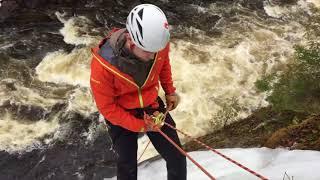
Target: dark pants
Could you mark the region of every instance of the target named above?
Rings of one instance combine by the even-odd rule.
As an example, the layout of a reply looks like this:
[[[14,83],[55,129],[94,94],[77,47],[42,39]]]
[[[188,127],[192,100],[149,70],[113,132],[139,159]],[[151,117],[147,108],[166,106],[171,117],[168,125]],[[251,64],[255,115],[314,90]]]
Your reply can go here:
[[[137,141],[138,137],[138,133],[130,131],[119,126],[113,125],[107,121],[107,123],[109,126],[109,131],[108,131],[113,142],[114,148],[118,156],[117,161],[117,180],[137,180],[137,152],[138,146]],[[186,164],[186,157],[183,155],[169,142],[158,132],[146,132],[153,145],[166,162],[167,170],[167,174],[168,180],[186,180],[187,175]],[[181,147],[180,141],[176,131],[165,125],[160,129],[176,143]],[[144,110],[147,114],[152,114],[156,110],[158,110],[162,112],[165,111],[163,103],[159,97],[158,101],[160,105],[159,109],[143,109],[137,109],[138,117],[142,115]],[[171,116],[168,113],[165,120],[168,123],[175,126],[175,123]]]

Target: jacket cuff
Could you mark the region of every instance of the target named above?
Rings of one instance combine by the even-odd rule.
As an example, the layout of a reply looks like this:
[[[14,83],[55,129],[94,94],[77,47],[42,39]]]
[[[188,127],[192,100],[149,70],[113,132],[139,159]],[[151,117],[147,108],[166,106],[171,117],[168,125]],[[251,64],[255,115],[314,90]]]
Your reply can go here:
[[[175,93],[176,89],[173,85],[171,86],[173,87],[164,89],[165,93],[165,95],[170,95]]]

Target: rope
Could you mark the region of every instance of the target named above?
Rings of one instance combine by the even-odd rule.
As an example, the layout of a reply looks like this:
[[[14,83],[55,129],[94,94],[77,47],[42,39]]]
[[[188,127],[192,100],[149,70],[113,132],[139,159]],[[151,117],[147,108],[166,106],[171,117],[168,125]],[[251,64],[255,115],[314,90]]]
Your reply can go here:
[[[180,153],[187,157],[190,161],[191,161],[201,170],[212,180],[216,180],[213,176],[198,163],[189,155],[178,145],[169,137],[162,131],[161,130],[156,124],[151,121],[149,122],[153,123],[153,126],[155,126],[155,130],[158,132],[172,144],[176,149],[180,151]],[[138,160],[138,162],[143,155],[145,151],[150,143],[150,139],[144,150],[140,156]],[[164,115],[163,119],[165,119],[168,113],[168,110],[167,110]]]
[[[137,161],[138,163],[139,161],[144,154],[151,141],[149,139],[149,141],[141,154]],[[165,113],[164,112],[163,120],[165,120],[167,115],[169,111],[167,109]],[[170,107],[173,105],[169,106]]]
[[[218,151],[214,149],[197,139],[192,137],[191,136],[176,128],[168,123],[164,122],[164,124],[173,129],[186,136],[190,138],[194,141],[210,150],[211,151],[217,154],[231,162],[235,164],[241,168],[245,170],[254,175],[262,180],[268,180],[267,178],[259,174],[243,165],[228,157],[224,155]],[[179,146],[169,137],[163,132],[162,133],[161,129],[156,126],[156,131],[157,131],[164,137],[173,145],[185,156],[191,161],[201,170],[211,179],[214,180],[216,179],[198,163],[189,155]],[[150,143],[150,139],[144,150],[140,156],[138,160],[138,162],[143,155],[147,148]],[[165,119],[168,113],[168,110],[167,110],[164,115],[164,119]]]
[[[185,156],[191,161],[201,170],[212,180],[215,180],[215,178],[207,171],[198,163],[189,155],[179,146],[169,137],[162,131],[157,127],[156,130],[164,137],[173,145]]]
[[[218,151],[212,148],[195,138],[194,138],[178,129],[169,124],[165,122],[165,126],[166,125],[173,129],[190,138],[194,141],[210,150],[215,153],[221,156],[226,159],[235,164],[241,168],[247,171],[263,180],[268,180],[268,179],[257,173],[241,164],[224,155]]]
[[[139,162],[141,158],[145,152],[151,141],[149,139],[149,141],[145,147],[142,153],[138,159],[137,161],[139,164]]]

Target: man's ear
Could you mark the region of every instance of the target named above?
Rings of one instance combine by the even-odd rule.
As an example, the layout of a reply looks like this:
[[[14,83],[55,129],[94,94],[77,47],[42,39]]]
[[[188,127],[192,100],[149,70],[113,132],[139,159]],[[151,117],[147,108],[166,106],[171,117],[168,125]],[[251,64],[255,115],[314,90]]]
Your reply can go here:
[[[126,39],[128,42],[128,39],[131,43],[132,40],[128,32],[126,33],[125,34]]]
[[[125,37],[126,35],[126,41],[129,49],[132,50],[133,50],[133,49],[135,46],[134,42],[133,42],[131,37],[128,32],[127,34],[126,32]]]

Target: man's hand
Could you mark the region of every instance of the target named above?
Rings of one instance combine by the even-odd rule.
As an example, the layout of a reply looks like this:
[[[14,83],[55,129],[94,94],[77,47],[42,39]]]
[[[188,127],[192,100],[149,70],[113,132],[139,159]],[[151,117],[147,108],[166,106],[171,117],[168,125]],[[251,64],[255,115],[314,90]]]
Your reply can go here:
[[[166,97],[166,100],[167,110],[170,111],[174,110],[178,105],[180,101],[180,96],[176,93],[174,93],[172,94],[164,96]]]
[[[145,113],[144,115],[144,119],[145,123],[147,126],[146,132],[147,131],[158,131],[158,129],[159,129],[163,126],[165,118],[164,114],[159,112],[160,111],[155,111],[152,116],[149,115]]]

